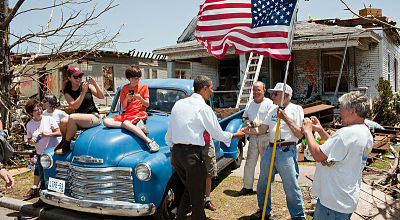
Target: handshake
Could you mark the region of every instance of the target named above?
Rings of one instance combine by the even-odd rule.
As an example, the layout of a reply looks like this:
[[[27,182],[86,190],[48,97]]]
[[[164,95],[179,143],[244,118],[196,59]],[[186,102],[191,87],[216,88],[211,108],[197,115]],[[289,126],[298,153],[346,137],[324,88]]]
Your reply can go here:
[[[253,128],[258,127],[262,125],[262,121],[255,121],[245,120],[244,123],[247,127]]]

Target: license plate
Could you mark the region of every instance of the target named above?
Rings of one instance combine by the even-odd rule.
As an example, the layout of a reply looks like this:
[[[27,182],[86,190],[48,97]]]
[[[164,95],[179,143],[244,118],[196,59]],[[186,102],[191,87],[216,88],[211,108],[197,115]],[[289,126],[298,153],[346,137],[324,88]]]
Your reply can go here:
[[[65,181],[63,180],[58,179],[49,177],[48,188],[48,190],[51,190],[56,192],[63,193],[65,192]]]

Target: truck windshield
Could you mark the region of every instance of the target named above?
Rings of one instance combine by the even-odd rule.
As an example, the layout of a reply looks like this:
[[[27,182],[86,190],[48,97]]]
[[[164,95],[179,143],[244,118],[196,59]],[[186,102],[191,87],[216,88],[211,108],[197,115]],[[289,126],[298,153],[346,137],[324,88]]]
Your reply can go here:
[[[175,102],[185,97],[186,93],[184,91],[180,90],[173,89],[155,88],[149,88],[149,97],[150,105],[147,111],[159,112],[163,112],[170,113]],[[117,101],[118,102],[113,105],[112,113],[121,112],[121,114],[124,110],[122,109],[122,105],[119,100],[119,93],[118,93],[115,101]]]
[[[149,89],[150,101],[150,105],[148,109],[148,111],[154,111],[171,112],[172,108],[176,101],[177,101],[185,97],[185,92],[181,91],[182,90],[168,89],[155,88],[151,88]]]

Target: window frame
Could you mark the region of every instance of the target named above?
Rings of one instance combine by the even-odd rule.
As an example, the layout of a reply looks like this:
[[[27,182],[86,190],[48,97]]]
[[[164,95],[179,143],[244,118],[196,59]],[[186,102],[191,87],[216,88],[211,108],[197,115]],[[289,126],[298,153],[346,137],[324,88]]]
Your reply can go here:
[[[340,67],[342,62],[343,56],[343,50],[321,50],[320,57],[321,55],[321,62],[322,84],[322,93],[325,95],[330,95],[335,93],[336,85],[340,72]],[[350,59],[348,55],[350,51],[347,51],[344,65],[341,77],[341,81],[346,78],[347,82],[346,89],[344,90],[340,90],[340,86],[339,85],[338,94],[344,94],[350,91],[350,67],[349,63]],[[340,59],[339,70],[337,71],[325,71],[324,67],[325,63],[324,59],[324,55],[328,55],[332,56],[336,55],[341,57]],[[333,91],[326,91],[326,86],[325,84],[327,80],[326,79],[330,77],[334,77],[336,78],[336,82]]]

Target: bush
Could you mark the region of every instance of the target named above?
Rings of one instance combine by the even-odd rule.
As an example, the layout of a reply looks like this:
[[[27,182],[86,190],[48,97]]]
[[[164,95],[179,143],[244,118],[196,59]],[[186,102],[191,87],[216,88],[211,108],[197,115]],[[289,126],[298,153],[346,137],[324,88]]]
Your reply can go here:
[[[393,95],[392,88],[389,81],[384,79],[381,77],[378,84],[375,86],[379,93],[379,98],[374,100],[373,109],[373,115],[375,116],[374,121],[382,125],[390,126],[394,126],[400,122],[400,99],[399,95]]]

